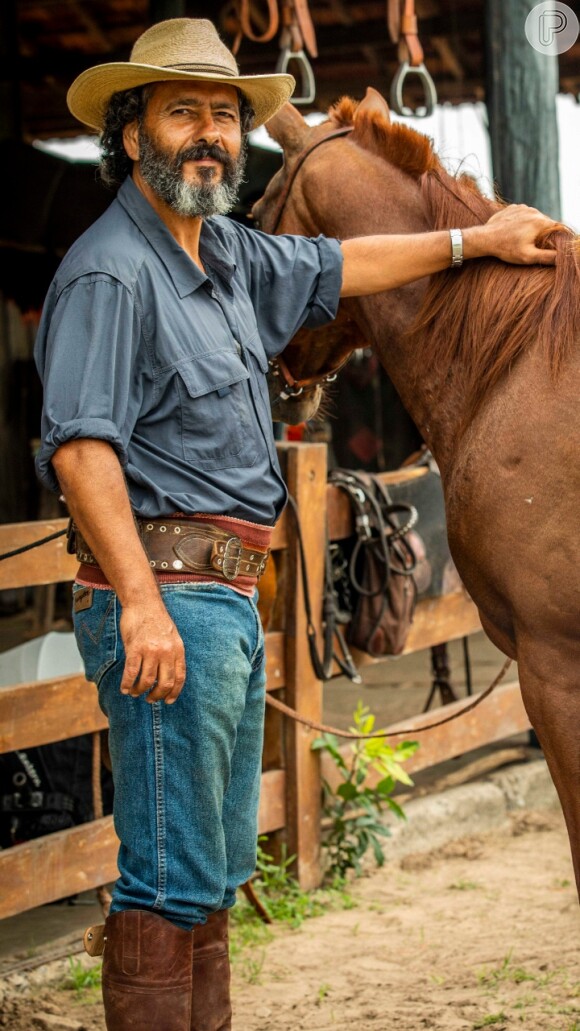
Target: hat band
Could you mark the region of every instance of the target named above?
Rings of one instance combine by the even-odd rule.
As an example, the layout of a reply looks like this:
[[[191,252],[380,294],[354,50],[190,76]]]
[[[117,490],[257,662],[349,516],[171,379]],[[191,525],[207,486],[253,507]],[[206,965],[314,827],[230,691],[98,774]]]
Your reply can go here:
[[[238,73],[232,71],[224,66],[199,64],[174,64],[166,66],[159,66],[167,69],[184,70],[192,70],[202,72],[215,72],[221,75],[232,77],[236,77]]]

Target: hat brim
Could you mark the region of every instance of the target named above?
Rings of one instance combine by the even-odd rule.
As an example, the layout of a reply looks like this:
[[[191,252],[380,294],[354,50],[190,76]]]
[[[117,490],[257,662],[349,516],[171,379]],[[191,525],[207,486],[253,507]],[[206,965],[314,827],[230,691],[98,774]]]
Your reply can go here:
[[[201,72],[188,72],[184,70],[134,63],[111,62],[89,68],[78,76],[72,84],[67,94],[67,103],[70,111],[80,122],[102,132],[107,106],[114,93],[151,83],[176,80],[213,82],[238,87],[249,100],[255,112],[254,128],[266,123],[290,99],[296,84],[293,75],[277,73],[269,75],[235,76]]]

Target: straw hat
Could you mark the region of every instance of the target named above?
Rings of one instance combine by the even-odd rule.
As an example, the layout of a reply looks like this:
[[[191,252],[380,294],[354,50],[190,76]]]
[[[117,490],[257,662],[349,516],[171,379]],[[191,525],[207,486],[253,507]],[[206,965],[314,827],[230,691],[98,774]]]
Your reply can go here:
[[[178,18],[163,21],[155,24],[141,35],[135,43],[128,62],[113,62],[92,67],[80,74],[70,87],[67,96],[68,109],[80,122],[102,131],[107,106],[114,93],[149,83],[174,80],[208,81],[236,86],[245,94],[255,110],[255,126],[261,125],[273,116],[291,96],[295,86],[295,79],[288,74],[240,76],[237,64],[233,55],[220,39],[213,23],[205,19]]]

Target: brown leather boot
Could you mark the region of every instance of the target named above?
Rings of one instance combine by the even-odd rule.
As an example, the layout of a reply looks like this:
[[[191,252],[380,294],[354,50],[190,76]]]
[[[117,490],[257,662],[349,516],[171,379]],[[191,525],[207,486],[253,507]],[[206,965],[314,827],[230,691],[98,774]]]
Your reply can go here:
[[[110,915],[105,922],[102,986],[107,1031],[190,1031],[192,982],[193,933],[180,928],[153,912],[142,910],[129,910]]]
[[[195,925],[193,936],[191,1022],[189,1031],[231,1031],[230,970],[228,948],[228,910],[221,910],[209,916],[205,925]]]

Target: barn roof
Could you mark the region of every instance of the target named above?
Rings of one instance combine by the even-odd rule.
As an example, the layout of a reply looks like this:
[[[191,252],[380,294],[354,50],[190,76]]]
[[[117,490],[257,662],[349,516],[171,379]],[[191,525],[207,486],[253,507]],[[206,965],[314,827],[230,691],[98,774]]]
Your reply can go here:
[[[70,82],[83,69],[99,62],[125,60],[135,39],[149,25],[150,4],[145,0],[16,0],[17,55],[11,65],[20,84],[21,117],[24,139],[78,133],[78,126],[66,109],[65,96]],[[389,39],[385,16],[386,0],[310,0],[310,7],[317,33],[319,56],[313,63],[317,84],[317,107],[325,108],[342,94],[361,95],[367,85],[373,85],[387,96],[397,65],[397,48]],[[427,65],[437,85],[439,100],[452,102],[484,100],[484,0],[417,0],[417,9]],[[226,41],[232,42],[235,29],[231,0],[187,0],[186,14],[212,18],[218,25]],[[244,73],[273,71],[278,54],[278,43],[256,44],[244,39],[238,59]],[[580,40],[560,58],[560,87],[563,92],[580,93]],[[259,16],[266,11],[262,0],[255,5]]]

